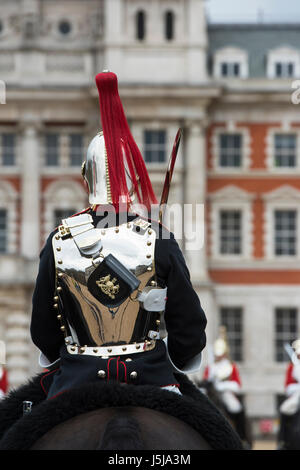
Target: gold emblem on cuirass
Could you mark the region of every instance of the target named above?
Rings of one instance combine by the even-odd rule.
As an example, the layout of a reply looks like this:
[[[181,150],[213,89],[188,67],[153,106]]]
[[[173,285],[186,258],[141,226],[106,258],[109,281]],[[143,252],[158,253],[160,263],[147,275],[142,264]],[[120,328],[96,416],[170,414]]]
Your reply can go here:
[[[96,283],[103,293],[110,297],[110,298],[115,299],[115,295],[119,292],[119,288],[120,288],[119,284],[116,284],[117,280],[116,278],[111,279],[111,277],[109,273],[108,275],[100,278]]]

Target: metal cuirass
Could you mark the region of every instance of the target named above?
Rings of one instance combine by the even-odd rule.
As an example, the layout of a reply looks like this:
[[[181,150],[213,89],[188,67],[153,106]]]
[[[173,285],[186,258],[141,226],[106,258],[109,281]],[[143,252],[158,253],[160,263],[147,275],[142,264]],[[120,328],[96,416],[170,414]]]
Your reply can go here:
[[[56,288],[55,303],[62,330],[70,343],[80,346],[100,346],[130,344],[146,341],[153,343],[159,336],[160,315],[165,310],[166,290],[157,286],[155,271],[154,254],[156,235],[149,222],[138,218],[115,227],[101,228],[94,227],[91,215],[84,213],[63,220],[52,241],[56,270]]]

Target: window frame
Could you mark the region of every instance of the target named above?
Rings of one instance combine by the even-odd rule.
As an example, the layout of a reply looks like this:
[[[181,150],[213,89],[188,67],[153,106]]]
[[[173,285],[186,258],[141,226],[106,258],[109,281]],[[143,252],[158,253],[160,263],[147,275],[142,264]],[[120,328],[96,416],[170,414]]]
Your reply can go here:
[[[169,41],[174,41],[175,37],[175,22],[176,16],[174,11],[169,9],[164,12],[164,37],[166,41],[171,42]],[[171,34],[168,33],[170,32]]]
[[[231,255],[235,256],[239,256],[242,254],[243,244],[243,212],[239,209],[219,209],[219,251],[221,256],[231,256]],[[230,235],[227,233],[224,234],[222,226],[225,221],[221,219],[226,213],[227,217],[230,213],[230,218],[227,219],[227,225],[229,225],[229,222],[234,225],[237,222],[233,220],[235,215],[239,215],[239,228],[237,233],[235,227],[231,227],[231,228],[227,226],[227,231],[233,232],[231,234],[231,238],[239,237],[238,245],[239,250],[238,252],[234,251],[223,251],[223,238],[227,238],[227,243],[229,247],[231,242],[235,248],[236,244],[236,241],[230,240],[229,241]]]
[[[264,202],[264,225],[263,229],[265,234],[264,239],[264,251],[265,255],[263,259],[281,263],[285,262],[292,263],[299,262],[300,258],[300,191],[288,185],[281,186],[275,190],[264,194],[262,198]],[[275,231],[274,222],[275,218],[274,213],[277,210],[295,210],[297,213],[297,236],[296,247],[297,245],[296,255],[275,255]]]
[[[84,134],[80,132],[73,132],[68,134],[69,140],[69,166],[72,167],[77,168],[81,168],[81,166],[84,160],[84,143],[85,137],[84,139]],[[73,160],[72,159],[74,155],[72,155],[72,149],[74,150],[71,144],[72,138],[72,137],[76,136],[74,137],[80,137],[81,139],[80,156],[81,156],[78,164],[73,164]],[[76,157],[79,157],[79,155],[76,155]]]
[[[275,306],[273,316],[274,314],[274,335],[273,346],[274,350],[273,359],[276,364],[279,364],[283,362],[287,362],[288,358],[287,354],[284,353],[284,349],[282,346],[282,351],[279,355],[278,346],[278,341],[282,342],[283,347],[285,342],[290,344],[298,337],[299,319],[299,309],[295,306]],[[287,328],[280,328],[280,333],[283,339],[278,339],[277,322],[278,319],[277,316],[279,310],[283,311],[282,312],[282,319],[283,325],[287,318],[287,310],[294,311],[295,315],[295,331],[293,332],[289,331],[287,335],[285,330]],[[291,336],[288,338],[284,340],[284,336]],[[281,359],[277,358],[281,357]]]
[[[19,194],[13,186],[8,182],[4,180],[0,180],[0,210],[6,210],[7,235],[6,244],[7,244],[7,248],[5,252],[1,252],[0,255],[2,256],[15,254],[17,250],[18,227],[17,222],[17,202]]]
[[[215,192],[208,195],[208,199],[210,202],[210,212],[209,210],[210,219],[209,223],[210,227],[210,237],[211,253],[210,260],[211,262],[220,261],[229,262],[230,264],[235,261],[242,261],[251,260],[253,256],[253,216],[252,203],[254,195],[237,187],[238,186],[229,185]],[[220,248],[220,217],[219,215],[222,210],[240,210],[242,213],[242,229],[241,254],[222,254]]]
[[[54,167],[55,168],[60,167],[60,134],[55,132],[47,132],[45,135],[45,142],[44,146],[45,150],[44,155],[45,160],[44,161],[45,167],[50,168]],[[54,147],[56,151],[55,158],[57,159],[57,163],[55,164],[49,164],[48,161],[48,157],[52,158],[51,151],[49,156],[48,151],[50,150],[48,149],[53,149]],[[47,139],[51,137],[56,137],[57,143],[56,141],[56,146],[51,147],[47,145]]]
[[[145,10],[143,9],[138,9],[135,13],[135,37],[136,41],[141,42],[145,41],[146,39],[147,29],[146,25],[147,19],[147,14]]]
[[[273,211],[273,222],[274,244],[274,256],[277,258],[288,256],[294,257],[299,256],[298,249],[298,245],[297,241],[299,236],[297,229],[297,225],[299,228],[299,220],[298,222],[299,213],[296,209],[282,208],[275,208]],[[279,234],[276,229],[278,225],[278,221],[277,217],[280,213],[287,213],[285,214],[291,213],[295,214],[295,219],[294,223],[295,227],[295,233],[293,234],[294,242],[292,246],[294,253],[285,253],[281,254],[277,252],[278,246],[278,238],[288,238],[292,237],[292,233],[285,234],[283,233]],[[282,224],[286,223],[286,220],[281,220],[280,223]],[[287,229],[282,229],[282,232],[289,230]]]
[[[62,126],[45,126],[45,127],[41,136],[41,145],[43,152],[43,161],[42,170],[43,174],[61,174],[62,168],[66,174],[78,174],[80,171],[81,165],[85,157],[85,150],[87,147],[87,136],[85,131],[85,127],[80,125],[81,126],[65,126],[62,131]],[[54,134],[58,135],[58,165],[54,166],[46,165],[46,135]],[[71,142],[70,135],[82,135],[82,160],[80,164],[76,165],[72,165],[71,156]]]
[[[280,47],[269,51],[267,58],[267,67],[266,72],[267,78],[271,79],[282,80],[289,80],[292,78],[297,78],[300,74],[300,60],[299,53],[297,49],[292,47]],[[293,64],[293,75],[277,76],[276,69],[278,64],[288,66],[289,64]]]
[[[297,154],[298,142],[298,136],[297,132],[282,132],[278,133],[274,133],[273,135],[274,143],[273,141],[274,151],[274,167],[277,168],[297,168],[298,164]],[[279,155],[276,153],[280,150],[284,150],[285,152],[283,153],[288,153],[289,147],[279,148],[276,142],[280,136],[282,139],[290,137],[294,137],[295,139],[295,144],[293,150],[294,150],[294,154],[293,156],[295,161],[294,165],[277,165],[277,159],[278,157],[283,159],[285,158],[289,158],[292,156],[290,155]]]
[[[243,134],[239,132],[225,132],[223,133],[219,133],[219,143],[218,148],[219,156],[219,160],[218,164],[219,168],[234,168],[234,169],[238,168],[242,168],[243,164]],[[225,137],[229,139],[227,140],[233,140],[233,139],[238,137],[240,141],[240,144],[238,148],[239,152],[238,156],[240,161],[240,165],[229,164],[223,165],[222,163],[222,159],[224,156],[224,152],[227,153],[228,151],[228,147],[232,151],[232,155],[228,154],[227,157],[228,160],[234,160],[237,156],[238,155],[234,155],[236,148],[235,149],[234,144],[230,146],[232,147],[227,146],[227,147],[222,146],[222,141]]]
[[[288,174],[293,173],[297,170],[300,170],[300,130],[287,126],[285,129],[277,127],[273,127],[268,129],[266,139],[266,146],[265,150],[266,158],[266,165],[269,171],[273,173],[280,173],[284,172]],[[291,135],[295,135],[296,140],[295,153],[295,166],[276,166],[276,136],[281,136],[279,135],[286,136]]]
[[[168,132],[166,128],[157,128],[145,127],[143,130],[143,154],[144,160],[147,165],[160,165],[158,166],[164,165],[167,161],[167,154],[168,136]],[[146,142],[146,133],[153,133],[151,134],[158,133],[163,133],[164,138],[164,142],[152,142],[151,144],[147,143]],[[161,160],[147,160],[146,155],[147,152],[161,152],[163,151],[164,153],[164,159],[160,161]],[[157,146],[159,148],[156,150],[150,150],[146,148],[150,146],[155,147]],[[160,149],[160,146],[163,146],[163,149]]]
[[[224,126],[216,126],[213,130],[211,138],[210,144],[212,159],[212,168],[214,172],[219,173],[225,173],[223,174],[231,173],[235,174],[244,172],[249,169],[251,162],[250,156],[251,152],[251,137],[249,128],[245,127],[239,127],[233,126],[233,128],[229,128]],[[242,144],[241,151],[241,166],[221,166],[220,163],[221,158],[220,137],[222,135],[226,135],[230,136],[235,135],[240,135]]]
[[[0,207],[0,223],[1,221],[1,213],[4,213],[4,229],[1,228],[1,222],[0,225],[0,255],[7,254],[8,250],[8,213],[7,209]],[[3,237],[4,241],[4,248],[2,251],[2,246],[1,241]],[[4,233],[4,235],[2,238],[2,233]]]
[[[220,305],[219,308],[219,326],[226,326],[226,332],[229,345],[229,355],[231,359],[236,362],[242,363],[245,361],[244,340],[244,329],[245,331],[244,323],[244,319],[245,315],[243,306],[237,305],[229,306],[231,305]],[[241,329],[240,332],[235,332],[231,331],[228,327],[228,322],[224,321],[224,317],[223,315],[225,310],[227,310],[229,314],[236,313],[240,316],[239,320]],[[232,335],[234,337],[236,333],[240,333],[240,347],[239,345],[240,350],[238,351],[239,355],[237,357],[235,347],[232,346],[232,342],[233,342],[235,338],[232,339]]]
[[[19,161],[19,136],[16,128],[8,126],[0,126],[0,163],[1,173],[5,173],[16,172],[18,171]],[[3,136],[7,136],[12,134],[14,140],[13,151],[13,164],[8,165],[4,164],[4,155]]]
[[[243,49],[235,47],[224,47],[216,50],[213,55],[213,77],[222,80],[235,79],[239,80],[243,79],[247,79],[249,75],[249,67],[248,52]],[[222,64],[226,64],[233,68],[235,63],[239,65],[239,75],[228,75],[224,76],[222,73]]]

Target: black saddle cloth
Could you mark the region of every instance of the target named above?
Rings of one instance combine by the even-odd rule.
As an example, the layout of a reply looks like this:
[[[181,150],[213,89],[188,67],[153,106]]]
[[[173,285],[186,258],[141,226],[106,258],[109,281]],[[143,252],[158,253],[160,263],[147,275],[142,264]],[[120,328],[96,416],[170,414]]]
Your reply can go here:
[[[40,384],[43,374],[41,374],[27,384],[12,392],[0,404],[0,450],[21,450],[30,449],[36,441],[55,426],[82,413],[105,407],[128,406],[140,406],[164,412],[184,421],[195,429],[209,444],[214,450],[243,450],[242,444],[237,434],[225,418],[205,395],[197,389],[191,381],[183,374],[176,374],[179,383],[182,396],[155,386],[141,385],[121,385],[117,383],[90,383],[67,391],[51,400],[45,400],[45,394]],[[32,412],[22,417],[22,404],[26,399],[33,402]]]

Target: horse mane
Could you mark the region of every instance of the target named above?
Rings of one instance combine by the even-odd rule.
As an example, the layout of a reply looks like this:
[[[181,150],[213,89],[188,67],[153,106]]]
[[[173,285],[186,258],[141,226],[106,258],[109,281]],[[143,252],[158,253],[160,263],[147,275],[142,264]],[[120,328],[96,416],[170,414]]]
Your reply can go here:
[[[105,429],[101,440],[96,450],[144,450],[144,445],[141,436],[141,431],[138,422],[135,418],[124,415],[113,417],[107,424]]]

